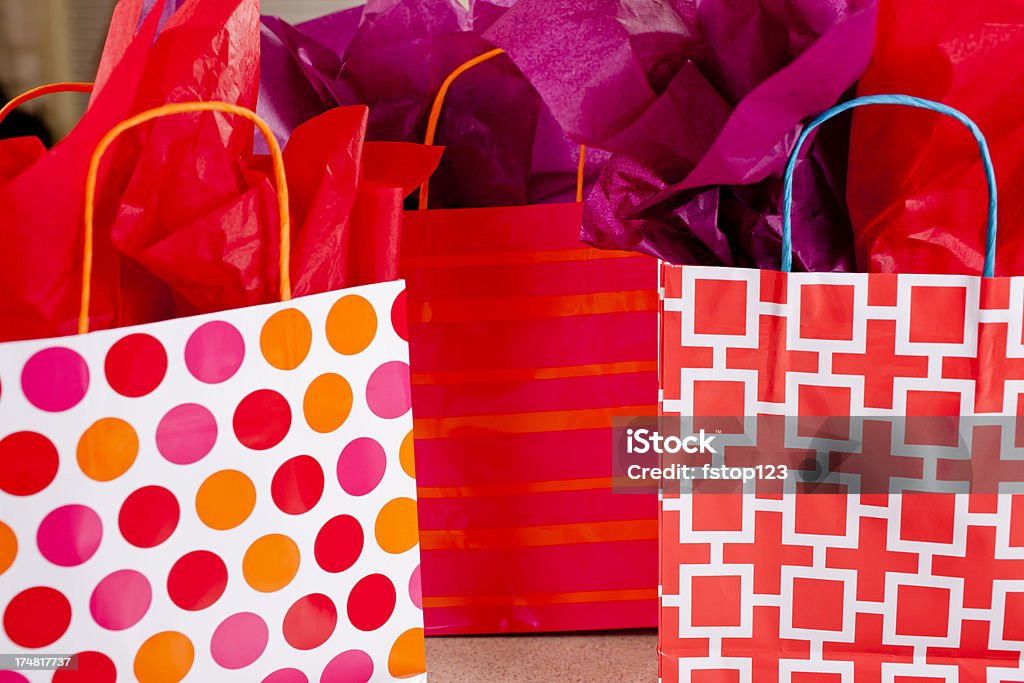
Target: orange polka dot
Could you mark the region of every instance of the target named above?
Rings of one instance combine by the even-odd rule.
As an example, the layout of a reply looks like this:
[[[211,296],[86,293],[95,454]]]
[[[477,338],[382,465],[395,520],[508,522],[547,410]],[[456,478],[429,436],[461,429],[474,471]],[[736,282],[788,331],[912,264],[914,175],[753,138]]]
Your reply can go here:
[[[385,504],[378,515],[375,524],[375,535],[379,546],[386,552],[393,554],[400,554],[416,546],[418,542],[418,522],[416,502],[411,499],[402,497],[394,499]]]
[[[292,539],[280,534],[270,534],[259,538],[250,545],[243,558],[243,574],[247,583],[255,590],[268,593],[280,590],[290,583],[297,573],[300,562],[300,553],[298,547]]]
[[[177,683],[185,678],[194,663],[194,647],[190,640],[183,634],[171,631],[165,631],[154,635],[147,639],[137,651],[134,662],[134,671],[139,683]]]
[[[392,677],[400,679],[409,678],[426,673],[424,630],[420,628],[414,628],[406,631],[397,638],[391,649],[388,660],[388,670]]]
[[[261,332],[260,343],[263,355],[270,365],[280,370],[292,370],[298,367],[308,355],[312,340],[312,328],[306,316],[295,308],[288,308],[275,313],[266,321]]]
[[[196,510],[199,517],[208,527],[218,530],[227,530],[236,527],[244,522],[253,511],[256,499],[256,489],[248,477],[237,470],[223,470],[210,475],[201,485],[196,495]]]
[[[311,382],[304,396],[303,407],[307,423],[315,432],[328,433],[337,430],[349,416],[353,403],[353,393],[351,387],[344,377],[331,373],[319,376]]]
[[[355,355],[367,348],[375,337],[378,323],[375,310],[369,301],[359,295],[347,295],[338,300],[331,309],[327,317],[326,332],[329,343],[334,350],[345,355]]]
[[[115,418],[105,418],[97,421],[85,431],[78,442],[77,451],[77,460],[80,468],[85,475],[94,480],[103,482],[113,480],[124,474],[133,464],[138,454],[139,446],[139,439],[133,427],[125,421]]]
[[[401,466],[404,472],[410,477],[415,478],[414,441],[413,431],[410,431],[404,439],[399,450],[399,457]]]
[[[0,522],[0,576],[13,564],[16,557],[18,549],[18,544],[16,536],[13,531],[7,524]]]

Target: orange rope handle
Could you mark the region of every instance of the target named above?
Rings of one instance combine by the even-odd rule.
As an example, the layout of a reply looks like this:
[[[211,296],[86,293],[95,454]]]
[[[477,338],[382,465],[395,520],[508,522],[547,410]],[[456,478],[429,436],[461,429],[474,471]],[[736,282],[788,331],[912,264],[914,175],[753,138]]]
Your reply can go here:
[[[243,107],[223,102],[193,102],[170,104],[145,111],[118,124],[102,138],[92,156],[86,180],[84,216],[84,239],[81,301],[78,328],[79,335],[88,332],[93,256],[95,205],[99,167],[104,155],[119,136],[126,131],[155,119],[176,114],[203,112],[218,112],[240,116],[253,123],[267,141],[273,165],[278,198],[281,249],[279,262],[280,274],[279,294],[282,301],[291,300],[290,265],[291,235],[289,208],[289,198],[283,156],[278,142],[267,124],[254,112]]]
[[[577,203],[581,203],[583,199],[585,172],[586,146],[581,144],[580,147],[579,159],[577,173],[576,200]]]
[[[480,64],[505,53],[502,48],[496,48],[464,62],[456,68],[443,82],[436,95],[429,113],[424,144],[429,146],[434,144],[440,117],[447,94],[454,81],[463,73]],[[578,202],[582,201],[583,197],[585,154],[585,146],[581,145],[577,179],[576,198]],[[418,205],[419,210],[427,209],[429,200],[429,179],[420,186]]]
[[[61,82],[37,87],[17,96],[5,104],[0,110],[0,123],[15,109],[22,104],[32,100],[49,94],[66,92],[89,93],[93,91],[94,84],[85,82]]]

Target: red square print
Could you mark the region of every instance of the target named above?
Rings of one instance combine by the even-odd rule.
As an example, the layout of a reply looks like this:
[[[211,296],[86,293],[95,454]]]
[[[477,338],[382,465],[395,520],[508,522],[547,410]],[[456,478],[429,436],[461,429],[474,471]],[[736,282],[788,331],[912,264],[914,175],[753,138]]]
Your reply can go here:
[[[940,343],[961,344],[964,340],[966,297],[966,287],[934,287],[916,286],[911,288],[910,329],[909,338],[912,343]]]
[[[911,445],[931,445],[953,447],[959,444],[960,412],[961,394],[956,392],[911,391],[906,394],[906,418],[905,441]]]
[[[990,277],[981,279],[980,302],[980,307],[987,310],[1000,309],[1004,310],[1009,308],[1010,302],[1010,278],[1000,278]]]
[[[1007,593],[1003,612],[1004,618],[1003,639],[1011,641],[1024,641],[1024,593]]]
[[[795,514],[795,529],[796,533],[832,536],[845,536],[846,528],[848,496],[842,495],[843,489],[837,485],[835,491],[820,485],[814,489],[814,493],[828,495],[799,495],[794,498]]]
[[[1009,546],[1016,548],[1024,547],[1024,495],[1021,494],[1011,495],[1010,533],[1009,531]]]
[[[740,683],[740,672],[737,670],[715,669],[702,669],[692,671],[690,678],[691,683]]]
[[[762,270],[760,284],[760,301],[768,303],[786,304],[787,300],[787,274],[775,271]]]
[[[747,281],[699,279],[694,282],[694,333],[699,334],[728,335],[745,335],[747,327]]]
[[[707,380],[696,380],[693,386],[693,408],[695,417],[710,417],[737,418],[745,415],[746,384],[741,381]],[[713,428],[706,421],[698,425],[695,421],[695,428]],[[735,420],[725,420],[724,424],[732,423],[733,428],[730,433],[739,428]],[[721,428],[720,424],[715,428]]]
[[[799,415],[797,429],[799,435],[803,436],[845,440],[849,438],[851,405],[851,389],[847,387],[835,387],[808,385],[800,385],[798,389],[798,411]]]
[[[899,538],[906,541],[948,544],[953,543],[956,502],[954,494],[936,493],[911,493],[902,495]]]
[[[1014,440],[1014,447],[1017,448],[1024,446],[1024,411],[1024,394],[1018,394],[1016,409],[1016,416],[1014,428],[1015,429]]]
[[[743,527],[743,507],[746,496],[705,492],[692,495],[692,527],[694,531],[741,531]]]
[[[695,627],[735,627],[741,624],[741,576],[694,576],[691,580],[691,625]]]
[[[896,620],[896,634],[901,636],[944,637],[948,635],[951,594],[948,588],[908,585],[899,585],[897,589]]]
[[[840,673],[800,672],[793,672],[790,679],[790,683],[842,683],[842,677]]]
[[[853,336],[854,297],[855,289],[853,285],[815,285],[801,285],[800,337],[807,339],[840,340],[852,340]]]
[[[868,281],[868,306],[880,306],[893,307],[897,305],[898,301],[898,277],[896,274],[884,273],[876,273],[869,276]]]
[[[797,577],[793,579],[792,616],[792,624],[794,628],[827,631],[843,631],[843,626],[845,585],[843,581]]]

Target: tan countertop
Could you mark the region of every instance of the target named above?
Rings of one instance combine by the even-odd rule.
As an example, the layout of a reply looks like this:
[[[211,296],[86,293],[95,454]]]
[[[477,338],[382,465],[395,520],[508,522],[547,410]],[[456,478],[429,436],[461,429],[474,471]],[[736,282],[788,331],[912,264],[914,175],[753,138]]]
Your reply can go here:
[[[657,634],[653,631],[578,634],[438,637],[427,638],[428,681],[435,683],[657,683]]]

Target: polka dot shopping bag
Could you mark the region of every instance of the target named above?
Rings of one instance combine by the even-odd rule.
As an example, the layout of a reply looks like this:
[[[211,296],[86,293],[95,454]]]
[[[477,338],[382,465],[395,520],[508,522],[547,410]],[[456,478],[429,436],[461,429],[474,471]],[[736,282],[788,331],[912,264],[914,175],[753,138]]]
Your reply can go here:
[[[407,342],[404,329],[404,283],[385,283],[289,300],[287,211],[282,211],[282,302],[123,329],[87,333],[92,214],[88,207],[80,336],[0,344],[0,682],[175,683],[179,681],[267,683],[351,683],[425,679]],[[91,205],[99,159],[118,133],[162,115],[200,110],[240,115],[266,128],[250,111],[219,103],[168,106],[142,114],[113,129],[96,152],[86,193]],[[270,137],[282,208],[289,206],[280,152]]]

